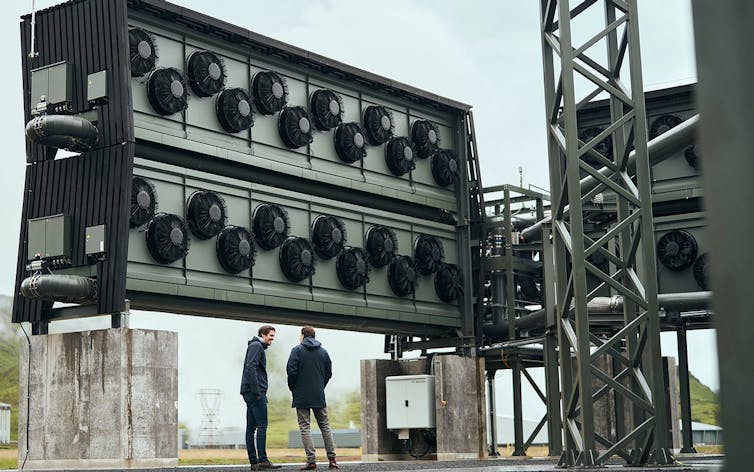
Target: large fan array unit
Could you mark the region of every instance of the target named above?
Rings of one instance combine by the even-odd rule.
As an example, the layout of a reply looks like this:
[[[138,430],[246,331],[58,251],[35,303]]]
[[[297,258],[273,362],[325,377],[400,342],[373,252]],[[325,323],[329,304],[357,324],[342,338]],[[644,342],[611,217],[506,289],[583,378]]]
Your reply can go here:
[[[169,264],[187,256],[190,241],[186,225],[180,217],[173,214],[161,213],[156,215],[148,224],[146,232],[146,240],[147,248],[152,257],[158,262],[164,264]]]
[[[265,71],[255,74],[252,83],[252,95],[258,111],[264,115],[271,115],[282,110],[287,105],[288,91],[287,83],[284,77],[273,71]]]
[[[171,115],[177,113],[186,109],[188,104],[188,97],[185,80],[180,71],[174,68],[156,68],[149,75],[147,83],[147,96],[150,103],[154,110],[159,114],[165,116]]]
[[[251,233],[246,228],[235,226],[228,226],[223,229],[217,238],[216,249],[218,260],[224,270],[232,274],[237,274],[253,266],[255,259],[255,250]]]
[[[348,248],[340,254],[336,260],[336,272],[339,280],[344,287],[350,290],[354,290],[365,285],[369,280],[368,274],[369,272],[369,267],[364,249],[359,248]]]
[[[431,163],[431,171],[434,179],[437,184],[443,187],[453,184],[458,178],[459,166],[456,157],[452,151],[448,149],[441,149],[432,156]]]
[[[442,243],[437,237],[426,235],[420,235],[416,240],[414,246],[414,260],[416,269],[423,275],[428,275],[436,272],[442,265],[444,258],[444,249]]]
[[[281,268],[286,278],[293,282],[299,282],[313,275],[315,271],[316,258],[308,240],[300,237],[290,237],[285,240],[280,249],[279,255]]]
[[[414,293],[417,282],[417,275],[413,260],[408,256],[398,255],[390,263],[388,267],[388,282],[394,294],[401,297]]]
[[[157,53],[154,38],[148,33],[142,29],[138,28],[131,28],[129,31],[129,52],[131,72],[131,77],[141,77],[145,75],[155,67],[157,60]]]
[[[394,231],[386,226],[378,225],[372,226],[368,229],[365,237],[366,241],[366,252],[368,261],[371,266],[377,268],[383,267],[390,263],[395,257],[398,250],[398,244],[396,235]]]
[[[313,142],[311,123],[307,112],[303,107],[298,106],[294,107],[285,107],[279,117],[278,124],[279,133],[282,141],[289,148],[296,149]]]
[[[219,194],[208,191],[196,191],[189,196],[187,207],[187,219],[189,228],[196,237],[204,240],[209,239],[219,234],[226,225],[227,221],[227,208],[223,198]]]
[[[693,268],[693,274],[694,278],[698,285],[702,290],[708,290],[708,284],[709,258],[707,253],[705,253],[700,255],[695,262]]]
[[[651,140],[675,127],[683,122],[681,118],[675,115],[669,114],[667,115],[663,115],[655,119],[652,123],[649,132],[649,139]]]
[[[673,230],[663,235],[657,242],[657,257],[662,264],[669,269],[675,271],[681,271],[691,266],[696,258],[698,253],[698,246],[695,238],[689,232],[681,230]]]
[[[288,237],[289,226],[288,213],[281,207],[274,204],[259,204],[253,212],[253,224],[252,228],[255,240],[262,249],[270,250],[280,246]]]
[[[337,126],[334,136],[335,149],[338,156],[344,163],[353,163],[364,158],[367,153],[365,146],[365,139],[361,128],[358,123],[353,122],[349,123],[344,123]]]
[[[406,137],[393,137],[388,142],[385,148],[385,161],[388,168],[393,175],[397,176],[401,176],[415,169],[416,166],[414,158],[414,153],[409,141]]]
[[[245,91],[240,88],[231,88],[222,91],[217,98],[216,107],[216,111],[218,119],[223,129],[229,133],[237,133],[248,129],[253,126],[254,120],[251,105],[251,100]]]
[[[385,143],[393,136],[394,124],[392,115],[384,106],[372,105],[365,108],[363,119],[363,126],[368,142],[372,145],[378,146]]]
[[[439,129],[435,124],[427,120],[418,120],[413,123],[411,129],[411,137],[414,150],[419,158],[424,159],[431,157],[438,151],[440,143]]]
[[[154,216],[157,205],[157,198],[156,191],[152,183],[142,177],[134,176],[132,180],[132,188],[130,210],[130,228],[136,228],[144,226]]]
[[[437,296],[444,302],[450,303],[458,299],[463,293],[463,275],[457,266],[453,264],[443,263],[437,272],[434,283]]]
[[[224,88],[226,80],[226,73],[223,61],[215,54],[209,51],[196,51],[189,56],[188,61],[187,68],[189,83],[193,92],[200,97],[209,97],[219,92]]]
[[[339,218],[329,215],[321,215],[316,217],[312,225],[312,242],[318,256],[325,260],[329,260],[339,254],[343,249],[345,245],[347,236],[344,224]]]
[[[341,97],[331,90],[325,89],[320,89],[313,92],[310,101],[310,109],[312,113],[312,119],[316,128],[321,131],[326,131],[336,127],[342,121],[343,109],[343,105]]]

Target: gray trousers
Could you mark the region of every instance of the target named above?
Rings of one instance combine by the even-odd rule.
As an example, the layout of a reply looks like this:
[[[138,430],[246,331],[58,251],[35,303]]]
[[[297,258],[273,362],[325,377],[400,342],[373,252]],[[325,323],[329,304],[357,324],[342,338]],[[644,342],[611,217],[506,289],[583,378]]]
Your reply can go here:
[[[328,459],[336,457],[334,443],[330,427],[326,408],[297,408],[297,418],[303,444],[306,454],[308,463],[316,463],[315,450],[311,434],[310,411],[313,411],[316,420],[322,435]]]

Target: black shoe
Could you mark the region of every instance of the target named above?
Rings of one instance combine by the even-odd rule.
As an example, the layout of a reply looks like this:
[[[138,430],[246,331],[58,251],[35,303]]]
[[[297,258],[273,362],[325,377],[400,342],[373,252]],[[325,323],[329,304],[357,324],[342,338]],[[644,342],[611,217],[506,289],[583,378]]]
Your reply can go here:
[[[259,467],[260,466],[256,463],[252,463],[251,465],[250,463],[250,470],[252,471],[256,471],[260,470]]]
[[[270,463],[268,459],[267,461],[261,462],[257,465],[259,470],[278,469],[283,468],[281,467],[283,466]]]

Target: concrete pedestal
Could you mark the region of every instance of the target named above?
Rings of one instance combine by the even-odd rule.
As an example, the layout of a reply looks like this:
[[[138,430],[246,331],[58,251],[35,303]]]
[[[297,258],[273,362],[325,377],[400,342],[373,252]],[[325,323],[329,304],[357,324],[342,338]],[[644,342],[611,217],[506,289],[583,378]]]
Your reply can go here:
[[[28,428],[29,455],[26,464],[26,469],[77,468],[127,468],[177,465],[177,334],[173,332],[119,328],[94,331],[32,336],[30,357],[25,338],[20,349],[19,465],[24,459],[27,442],[27,374],[30,370],[30,404]]]
[[[482,459],[487,457],[486,440],[486,411],[484,381],[484,360],[480,358],[469,358],[452,355],[443,355],[434,357],[437,450],[436,460]],[[386,428],[386,405],[385,378],[389,376],[423,374],[427,372],[425,359],[413,360],[361,360],[361,385],[362,461],[367,462],[398,460],[414,460],[402,448],[396,434]]]

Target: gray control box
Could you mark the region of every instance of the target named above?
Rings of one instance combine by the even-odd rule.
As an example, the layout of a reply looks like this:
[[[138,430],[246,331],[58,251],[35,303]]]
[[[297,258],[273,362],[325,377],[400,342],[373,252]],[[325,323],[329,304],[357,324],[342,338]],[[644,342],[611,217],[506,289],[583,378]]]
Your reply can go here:
[[[27,240],[28,242],[27,251],[27,259],[30,260],[51,258],[58,257],[70,257],[71,253],[70,219],[67,215],[61,214],[33,219],[28,220]]]
[[[31,104],[33,108],[41,99],[44,95],[49,105],[70,104],[72,100],[73,72],[73,65],[66,62],[57,63],[32,70],[31,81]]]
[[[386,377],[386,420],[388,429],[435,428],[435,379],[433,375],[407,375],[405,376],[394,376]]]
[[[98,225],[96,226],[86,227],[85,232],[85,251],[86,255],[94,255],[106,252],[105,251],[106,237],[106,225]]]
[[[87,81],[87,99],[89,103],[99,103],[107,100],[108,91],[107,86],[107,70],[103,70],[89,75]]]

